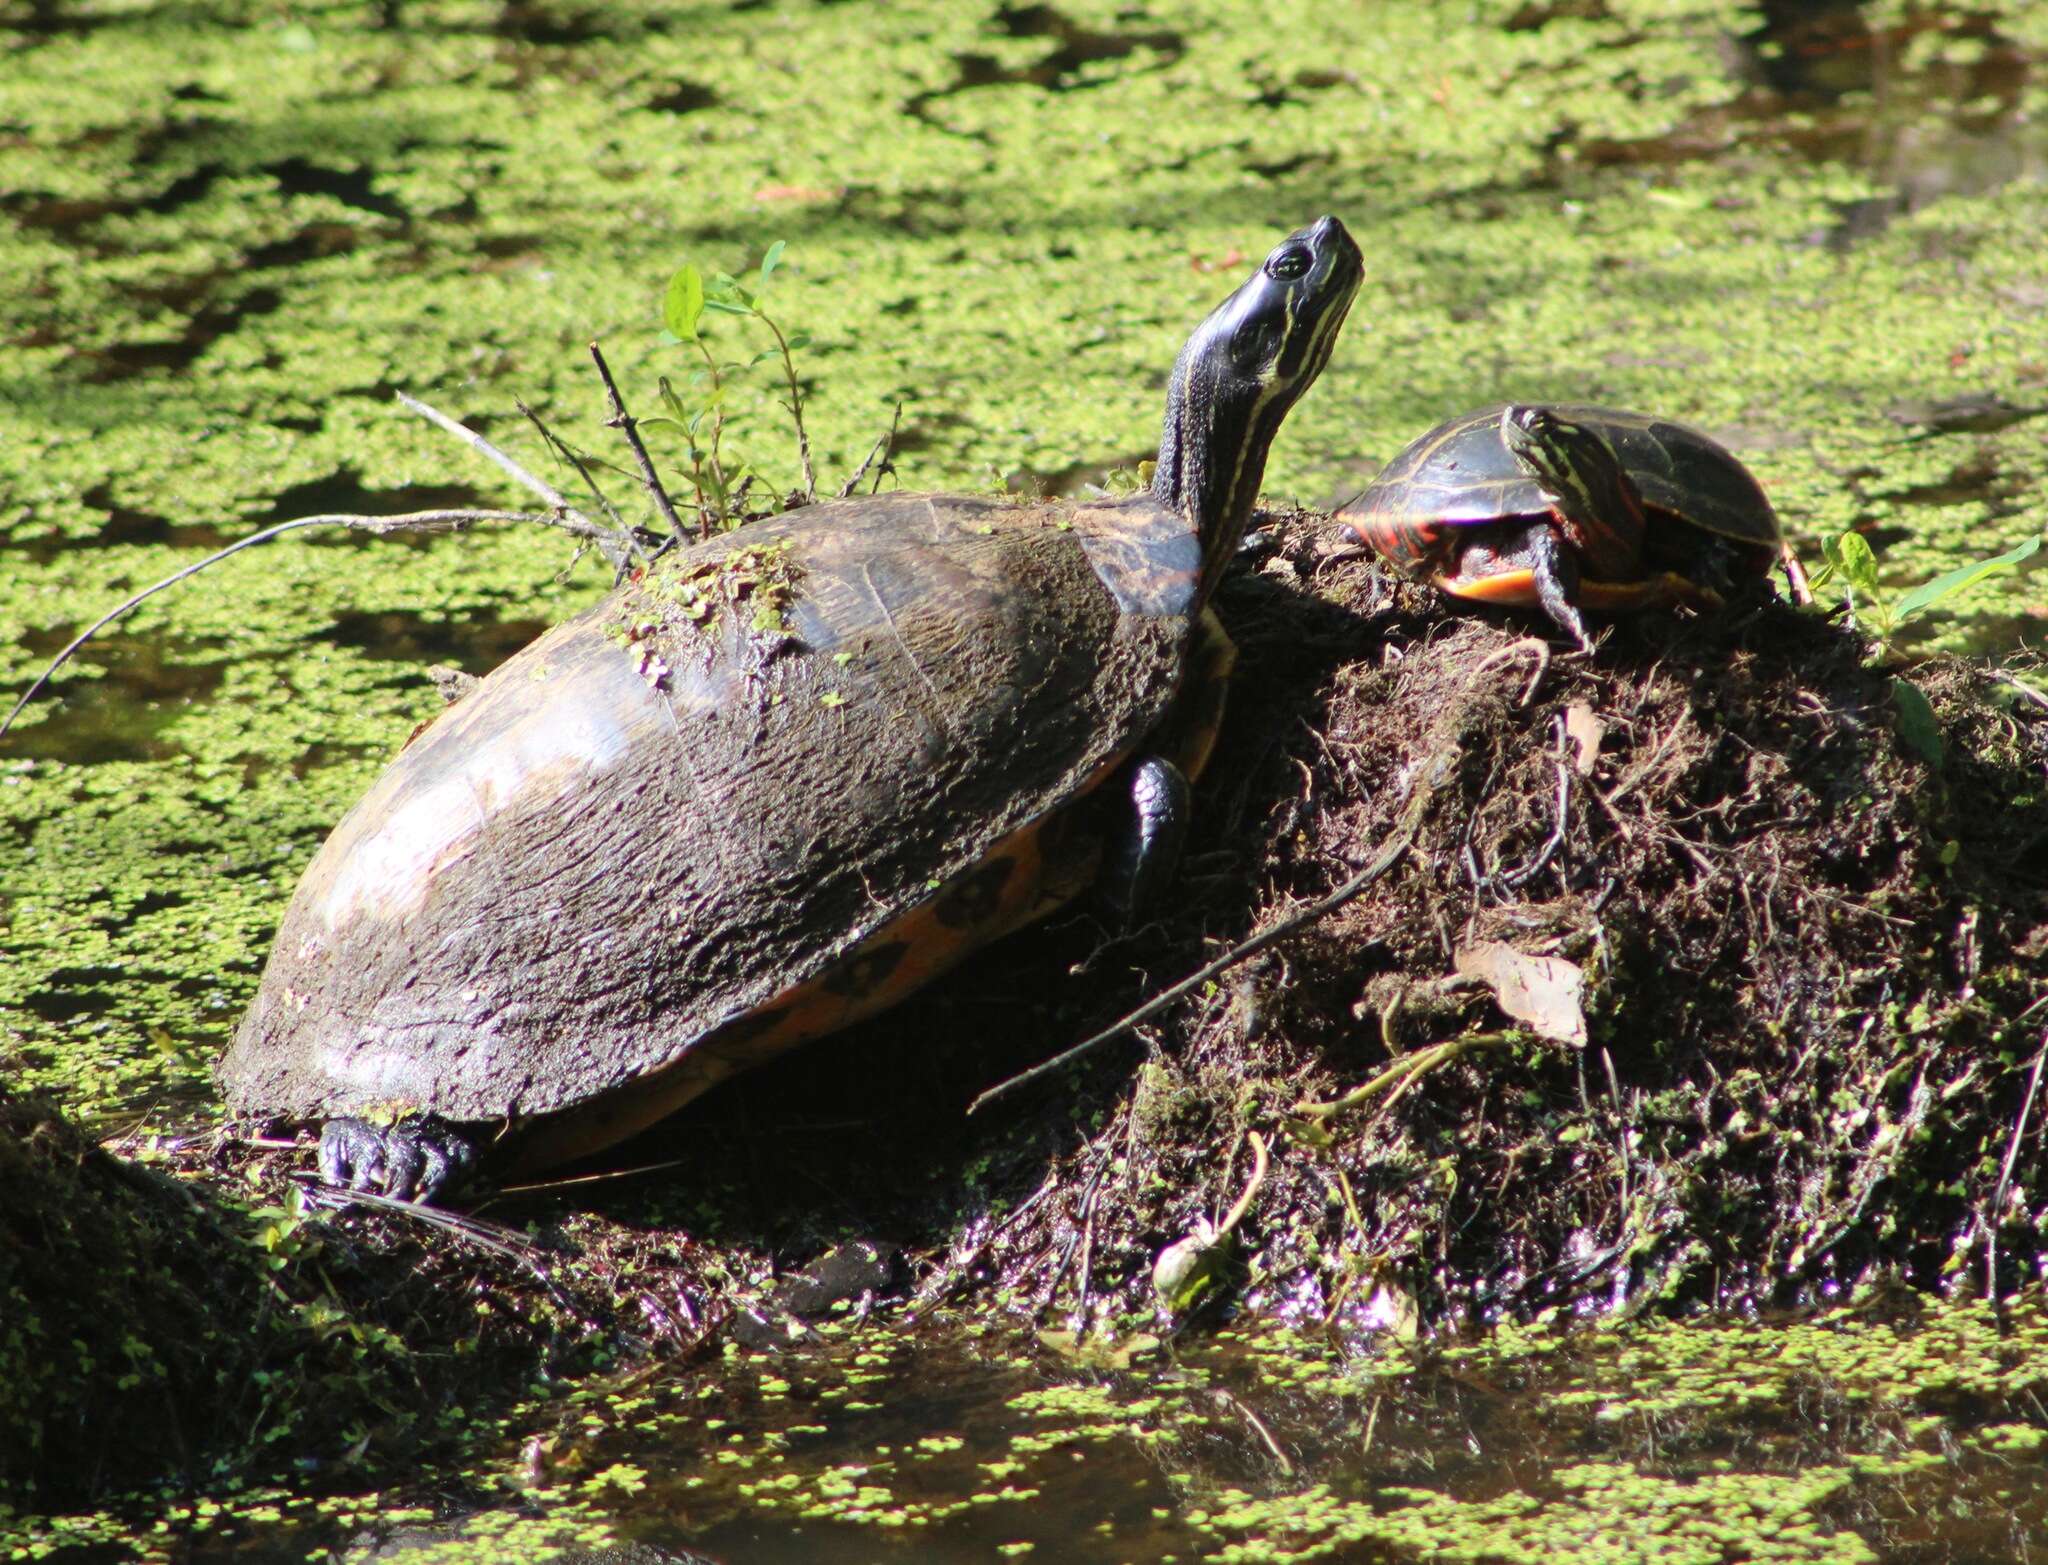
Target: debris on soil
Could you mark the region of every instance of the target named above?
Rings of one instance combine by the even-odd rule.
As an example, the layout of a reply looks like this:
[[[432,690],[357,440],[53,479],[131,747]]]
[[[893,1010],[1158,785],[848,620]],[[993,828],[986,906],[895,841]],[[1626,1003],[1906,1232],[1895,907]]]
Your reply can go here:
[[[1868,1279],[2009,1293],[2048,1261],[2048,1106],[2036,1102],[2048,1040],[2048,714],[1971,663],[1871,668],[1854,634],[1761,596],[1707,619],[1652,613],[1614,624],[1590,659],[1549,645],[1531,620],[1451,610],[1366,560],[1331,557],[1326,517],[1266,517],[1280,547],[1225,583],[1218,608],[1242,649],[1223,741],[1203,783],[1178,906],[1160,923],[1126,934],[1088,907],[1000,944],[892,1013],[728,1083],[584,1178],[499,1196],[467,1234],[374,1208],[290,1219],[291,1241],[320,1265],[176,1264],[221,1296],[167,1295],[170,1243],[257,1254],[210,1198],[220,1159],[185,1153],[188,1196],[9,1112],[0,1166],[34,1162],[45,1195],[0,1179],[0,1222],[57,1249],[0,1249],[7,1314],[48,1309],[96,1277],[111,1337],[84,1366],[0,1347],[49,1371],[7,1385],[0,1453],[27,1409],[46,1417],[28,1472],[138,1459],[61,1445],[145,1422],[97,1415],[126,1322],[157,1326],[134,1398],[228,1404],[242,1449],[269,1435],[256,1370],[286,1341],[323,1347],[322,1426],[298,1407],[293,1451],[416,1445],[455,1398],[574,1359],[697,1348],[751,1318],[776,1342],[806,1267],[852,1238],[886,1261],[861,1274],[859,1309],[965,1305],[1077,1330],[1132,1331],[1155,1321],[1154,1265],[1249,1190],[1224,1266],[1193,1318],[1241,1308],[1365,1334],[1574,1312],[1815,1304]],[[1405,832],[1402,861],[1353,901],[1106,1049],[968,1120],[975,1094],[1097,1030],[1211,956],[1325,894]],[[1945,739],[1936,765],[1900,729],[1899,677],[1925,695]],[[289,1156],[244,1156],[238,1176],[286,1213]],[[188,1199],[204,1212],[169,1242],[156,1215]]]
[[[1401,867],[1266,963],[1149,1034],[1152,1062],[1136,1082],[1090,1074],[1103,1129],[1054,1167],[1055,1192],[987,1258],[1021,1300],[1070,1311],[1082,1303],[1056,1259],[1086,1233],[1100,1314],[1136,1307],[1132,1275],[1229,1181],[1241,1138],[1255,1127],[1279,1132],[1240,1301],[1251,1308],[1364,1319],[1365,1296],[1391,1282],[1437,1322],[1663,1303],[1739,1309],[1817,1301],[1876,1273],[2006,1291],[2041,1272],[2048,1207],[2036,1065],[2048,1040],[2048,724],[1971,664],[1939,659],[1909,670],[1948,740],[1936,768],[1899,731],[1893,672],[1866,666],[1858,637],[1771,600],[1702,620],[1649,614],[1616,624],[1591,660],[1528,641],[1528,621],[1454,613],[1364,563],[1321,564],[1312,520],[1258,579],[1237,579],[1220,607],[1244,646],[1232,732],[1205,790],[1259,847],[1174,935],[1165,974],[1321,895],[1403,829],[1416,790],[1443,770]],[[1399,1087],[1338,1116],[1311,1115],[1365,1076]]]

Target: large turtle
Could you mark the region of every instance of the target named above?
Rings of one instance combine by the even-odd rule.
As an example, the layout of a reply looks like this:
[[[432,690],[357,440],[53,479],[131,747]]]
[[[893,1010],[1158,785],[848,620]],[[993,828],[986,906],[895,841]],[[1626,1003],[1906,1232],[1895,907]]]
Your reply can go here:
[[[1021,505],[982,497],[900,494],[816,505],[696,544],[513,656],[415,738],[327,839],[286,909],[258,994],[218,1071],[231,1108],[242,1114],[324,1120],[321,1172],[333,1182],[427,1200],[483,1147],[504,1170],[541,1168],[622,1140],[743,1067],[891,1005],[978,946],[1052,910],[1108,872],[1126,899],[1143,899],[1176,849],[1181,797],[1213,744],[1233,651],[1207,600],[1240,539],[1279,422],[1325,364],[1363,269],[1344,226],[1327,217],[1289,237],[1194,333],[1174,365],[1153,486],[1130,499]]]

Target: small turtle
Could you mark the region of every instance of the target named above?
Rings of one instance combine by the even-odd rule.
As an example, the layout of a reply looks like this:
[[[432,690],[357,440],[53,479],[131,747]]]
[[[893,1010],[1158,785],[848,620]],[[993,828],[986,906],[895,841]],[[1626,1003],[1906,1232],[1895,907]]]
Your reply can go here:
[[[979,946],[1059,907],[1105,874],[1125,902],[1156,891],[1177,838],[1187,785],[1211,753],[1233,651],[1208,601],[1241,536],[1281,419],[1323,368],[1362,274],[1362,256],[1341,223],[1327,217],[1287,238],[1197,329],[1174,364],[1154,484],[1129,499],[1020,505],[993,498],[903,493],[809,506],[686,549],[519,652],[418,734],[328,838],[287,907],[259,991],[217,1073],[234,1111],[326,1122],[320,1164],[330,1182],[428,1200],[488,1144],[494,1168],[530,1171],[599,1149],[652,1124],[738,1069],[889,1007]]]
[[[1776,514],[1753,476],[1732,454],[1700,431],[1671,421],[1591,406],[1508,404],[1449,419],[1406,447],[1339,516],[1361,540],[1400,568],[1460,598],[1540,607],[1584,648],[1590,643],[1579,609],[1620,612],[1684,601],[1714,607],[1739,579],[1767,574],[1782,546]]]

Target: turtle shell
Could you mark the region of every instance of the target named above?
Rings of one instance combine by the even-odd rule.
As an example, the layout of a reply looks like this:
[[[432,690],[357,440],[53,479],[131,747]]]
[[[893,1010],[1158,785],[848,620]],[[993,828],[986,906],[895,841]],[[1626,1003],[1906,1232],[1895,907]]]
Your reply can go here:
[[[1439,527],[1478,525],[1541,515],[1551,508],[1543,486],[1510,451],[1499,433],[1504,403],[1447,420],[1407,446],[1340,515],[1372,540],[1408,538],[1407,555],[1428,555]],[[1775,511],[1755,479],[1737,458],[1700,430],[1669,420],[1590,405],[1544,404],[1564,417],[1592,428],[1607,440],[1639,490],[1650,525],[1672,521],[1775,553],[1780,535]]]
[[[1094,870],[1079,800],[1159,724],[1182,681],[1196,629],[1199,552],[1182,519],[1147,496],[1113,504],[1021,507],[991,499],[903,494],[811,506],[688,549],[515,655],[416,737],[321,847],[284,916],[260,991],[219,1071],[231,1107],[307,1118],[398,1105],[464,1121],[546,1116],[619,1096],[660,1098],[662,1113],[754,1058],[879,1009],[956,957],[1072,894]]]

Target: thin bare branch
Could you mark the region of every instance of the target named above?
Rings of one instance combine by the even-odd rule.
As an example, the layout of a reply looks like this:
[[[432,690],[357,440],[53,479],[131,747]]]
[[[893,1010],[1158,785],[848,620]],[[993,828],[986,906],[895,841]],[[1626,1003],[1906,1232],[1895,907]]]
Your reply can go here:
[[[0,726],[0,737],[4,737],[20,713],[79,650],[104,628],[118,620],[150,598],[206,568],[241,551],[291,532],[315,526],[338,526],[379,534],[410,530],[434,530],[461,531],[482,521],[529,521],[563,526],[560,516],[522,512],[461,509],[426,511],[393,516],[332,514],[294,519],[258,532],[229,545],[135,593],[101,617],[66,645],[21,696]]]
[[[2032,1064],[2028,1084],[2002,1166],[1999,1180],[1983,1220],[1987,1232],[1986,1297],[1993,1304],[1997,1304],[1997,1236],[2028,1121],[2041,1086],[2044,1064],[2048,1064],[2048,1035],[2044,1035],[2043,1043]]]
[[[1083,1042],[981,1093],[968,1105],[969,1115],[998,1098],[1058,1070],[1129,1031],[1230,968],[1343,906],[1396,866],[1413,839],[1413,829],[1404,825],[1371,863],[1332,892],[1266,930],[1243,941]]]
[[[557,458],[573,468],[583,480],[593,500],[609,522],[621,533],[629,533],[633,530],[599,487],[582,455],[556,435],[535,410],[523,401],[515,398],[515,407],[527,418],[541,438],[555,453]]]
[[[596,539],[605,536],[605,532],[570,504],[562,494],[482,436],[449,416],[403,391],[394,393],[401,404],[466,443],[541,498],[564,517],[579,523],[584,530],[578,534]],[[576,533],[578,528],[571,526],[566,529]]]
[[[588,346],[606,391],[611,411],[607,423],[621,430],[639,466],[645,486],[658,512],[666,523],[678,545],[686,545],[690,541],[638,433],[637,421],[629,415],[598,343],[593,340]]]
[[[837,492],[836,498],[843,499],[850,497],[864,478],[879,459],[882,465],[876,473],[877,489],[883,473],[891,471],[888,456],[897,434],[903,405],[899,401],[894,408],[890,428],[874,445],[858,467]]]
[[[614,536],[609,544],[601,540],[597,545],[617,574],[623,575],[629,562],[645,563],[649,557],[642,547],[638,533],[618,512],[598,485],[582,455],[558,437],[532,408],[521,400],[515,399],[515,404],[561,461],[572,467],[582,479],[596,504],[613,528]]]

